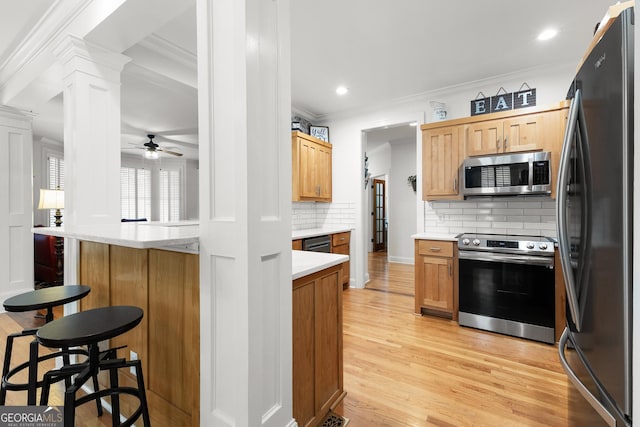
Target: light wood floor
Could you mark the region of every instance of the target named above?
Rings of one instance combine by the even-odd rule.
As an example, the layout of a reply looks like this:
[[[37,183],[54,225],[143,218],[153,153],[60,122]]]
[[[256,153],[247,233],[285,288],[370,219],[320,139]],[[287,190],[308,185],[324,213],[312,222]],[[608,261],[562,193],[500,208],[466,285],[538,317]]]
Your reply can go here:
[[[346,289],[344,295],[344,387],[348,395],[336,411],[350,419],[350,427],[403,426],[501,426],[567,426],[568,382],[559,365],[556,347],[458,326],[455,322],[437,318],[413,315],[413,266],[386,262],[386,254],[371,254],[369,261],[370,281],[365,289]],[[0,351],[4,355],[5,335],[42,322],[29,314],[0,314]],[[111,425],[109,414],[97,419],[94,405],[89,404],[79,407],[76,426],[84,427],[106,427]],[[7,395],[7,404],[23,405],[27,398],[15,391]],[[17,358],[27,360],[26,344],[15,349]],[[62,393],[59,389],[53,393],[54,404],[59,404]]]
[[[344,294],[344,388],[348,395],[336,411],[351,419],[352,426],[566,426],[567,422],[568,381],[558,362],[557,347],[458,326],[457,322],[426,316],[416,316],[413,312],[413,266],[385,262],[386,253],[370,254],[369,263],[370,281],[365,289],[347,289]]]

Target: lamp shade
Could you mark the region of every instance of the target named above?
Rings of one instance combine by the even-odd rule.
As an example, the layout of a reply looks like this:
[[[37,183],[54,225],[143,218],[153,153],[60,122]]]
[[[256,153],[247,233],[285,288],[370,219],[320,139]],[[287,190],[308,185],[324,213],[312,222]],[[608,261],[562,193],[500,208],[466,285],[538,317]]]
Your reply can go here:
[[[40,189],[40,195],[38,209],[64,209],[64,190]]]

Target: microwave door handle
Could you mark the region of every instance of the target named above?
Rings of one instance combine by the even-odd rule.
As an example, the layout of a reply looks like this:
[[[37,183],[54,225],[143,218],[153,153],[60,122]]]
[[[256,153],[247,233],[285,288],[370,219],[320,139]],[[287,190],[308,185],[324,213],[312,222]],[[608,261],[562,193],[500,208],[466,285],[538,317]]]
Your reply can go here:
[[[617,423],[615,418],[579,379],[575,373],[571,368],[566,358],[565,353],[569,333],[568,328],[565,328],[562,334],[558,344],[559,359],[562,367],[571,382],[585,399],[603,419],[609,427],[615,427]]]
[[[563,273],[565,280],[565,285],[570,315],[578,331],[581,329],[581,321],[576,288],[576,282],[571,265],[566,206],[568,191],[567,184],[568,164],[570,160],[571,142],[575,134],[576,127],[578,120],[578,106],[581,101],[581,92],[579,88],[575,94],[570,106],[569,115],[562,148],[557,187],[556,210],[556,216],[559,256]]]
[[[528,187],[529,191],[532,191],[533,187],[533,181],[534,177],[533,168],[533,156],[529,156],[528,167]]]

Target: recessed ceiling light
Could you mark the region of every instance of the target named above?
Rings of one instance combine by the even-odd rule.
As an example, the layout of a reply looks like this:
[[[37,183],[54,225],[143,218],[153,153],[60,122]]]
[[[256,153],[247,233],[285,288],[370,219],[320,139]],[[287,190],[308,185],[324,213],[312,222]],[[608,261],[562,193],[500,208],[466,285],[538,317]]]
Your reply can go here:
[[[344,86],[340,86],[336,88],[336,93],[339,95],[344,95],[348,92],[348,88]]]
[[[409,125],[413,127],[417,126],[417,122],[411,122]]]
[[[538,40],[543,41],[549,40],[550,39],[554,37],[558,34],[558,31],[554,29],[546,29],[537,36]]]

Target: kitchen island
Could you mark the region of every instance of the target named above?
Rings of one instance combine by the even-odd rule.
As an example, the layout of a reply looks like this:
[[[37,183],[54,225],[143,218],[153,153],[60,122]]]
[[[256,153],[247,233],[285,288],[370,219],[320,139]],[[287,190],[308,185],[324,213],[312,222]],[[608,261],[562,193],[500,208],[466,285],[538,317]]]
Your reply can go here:
[[[92,292],[81,301],[79,309],[83,310],[112,305],[134,305],[143,309],[145,314],[140,326],[110,342],[111,347],[126,345],[126,349],[120,350],[119,356],[141,358],[151,417],[161,419],[160,425],[199,427],[200,332],[199,275],[199,229],[196,223],[123,223],[106,225],[36,228],[33,232],[73,239],[76,243],[67,246],[77,260],[77,282],[91,286]],[[294,414],[298,406],[304,408],[300,416],[306,416],[310,411],[318,416],[334,406],[344,394],[342,387],[342,288],[341,284],[342,264],[350,258],[346,255],[292,251],[293,308]],[[121,373],[120,380],[123,385],[132,384],[135,379],[130,373]],[[315,344],[319,340],[328,345],[314,352]],[[309,398],[313,399],[311,410],[307,403]],[[126,414],[126,404],[121,402],[122,409]],[[307,370],[310,361],[313,369]],[[309,386],[314,391],[308,395]]]

